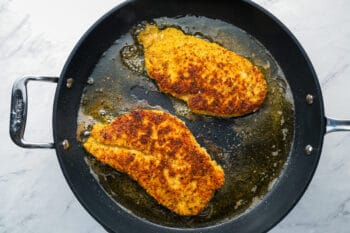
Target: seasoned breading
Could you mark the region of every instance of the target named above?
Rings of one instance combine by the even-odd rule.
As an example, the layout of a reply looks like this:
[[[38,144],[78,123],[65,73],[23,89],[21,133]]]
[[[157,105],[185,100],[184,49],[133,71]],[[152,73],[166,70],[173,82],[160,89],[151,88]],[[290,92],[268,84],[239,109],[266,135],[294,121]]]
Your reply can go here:
[[[174,116],[167,113],[156,110],[135,110],[130,113],[122,115],[115,119],[110,125],[95,124],[91,132],[90,136],[84,144],[85,149],[100,161],[109,165],[121,172],[128,174],[131,178],[135,180],[152,196],[161,204],[177,214],[189,216],[199,214],[212,198],[215,191],[223,185],[224,181],[224,174],[223,170],[197,142],[190,131],[183,122]]]
[[[161,91],[165,92],[185,101],[191,110],[195,113],[225,117],[241,116],[256,111],[264,101],[267,93],[267,84],[264,76],[257,67],[243,57],[218,45],[190,35],[185,35],[181,30],[171,27],[160,30],[157,26],[147,24],[144,30],[139,33],[137,38],[139,42],[144,48],[145,64],[148,75],[156,81]]]

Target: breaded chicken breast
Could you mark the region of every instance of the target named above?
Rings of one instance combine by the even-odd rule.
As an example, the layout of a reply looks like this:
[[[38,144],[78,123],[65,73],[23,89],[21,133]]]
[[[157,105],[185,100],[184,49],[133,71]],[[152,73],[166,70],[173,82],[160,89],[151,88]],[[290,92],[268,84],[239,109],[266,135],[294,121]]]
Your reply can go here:
[[[231,117],[244,115],[256,111],[263,102],[267,93],[267,84],[264,76],[257,67],[243,57],[215,43],[212,43],[194,36],[184,34],[181,30],[171,27],[160,30],[157,26],[148,24],[137,36],[139,43],[143,45],[144,49],[145,64],[148,75],[156,81],[161,91],[168,93],[186,102],[191,110],[196,113],[224,117]]]
[[[224,181],[224,174],[223,170],[198,143],[190,131],[182,121],[174,116],[167,113],[155,110],[135,110],[130,113],[122,115],[115,119],[110,125],[95,124],[91,132],[90,136],[84,144],[85,149],[100,161],[109,165],[121,172],[128,174],[131,178],[138,182],[145,190],[161,204],[177,214],[187,216],[199,214],[212,198],[215,191],[223,185]]]

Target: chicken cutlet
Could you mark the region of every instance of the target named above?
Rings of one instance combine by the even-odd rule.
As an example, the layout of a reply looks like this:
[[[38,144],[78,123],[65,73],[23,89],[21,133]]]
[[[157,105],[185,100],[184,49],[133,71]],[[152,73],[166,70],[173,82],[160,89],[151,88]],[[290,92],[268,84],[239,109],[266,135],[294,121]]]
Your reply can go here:
[[[157,26],[148,24],[144,28],[137,36],[138,42],[143,45],[144,50],[145,64],[148,76],[156,81],[161,91],[169,94],[186,102],[190,109],[195,113],[223,117],[234,117],[244,115],[256,111],[264,101],[267,93],[267,84],[264,76],[260,70],[245,58],[215,43],[209,42],[191,35],[184,34],[181,30],[171,27],[160,30]]]
[[[215,191],[224,184],[224,173],[222,167],[212,160],[204,148],[199,145],[190,131],[182,121],[171,114],[156,110],[134,110],[129,113],[120,116],[107,125],[95,123],[88,139],[84,144],[84,148],[101,162],[109,165],[120,172],[125,173],[140,184],[147,192],[161,204],[177,214],[186,216],[197,215],[204,209],[213,196]]]

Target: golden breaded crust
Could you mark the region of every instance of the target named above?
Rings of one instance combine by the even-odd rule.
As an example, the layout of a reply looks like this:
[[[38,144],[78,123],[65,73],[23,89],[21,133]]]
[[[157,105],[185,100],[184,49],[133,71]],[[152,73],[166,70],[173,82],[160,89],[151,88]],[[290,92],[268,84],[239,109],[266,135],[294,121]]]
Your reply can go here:
[[[88,139],[84,144],[85,149],[100,161],[109,165],[121,172],[128,174],[131,178],[135,180],[152,196],[161,204],[179,215],[198,215],[211,199],[215,191],[223,185],[224,181],[224,173],[222,169],[197,142],[190,131],[183,122],[174,116],[167,113],[155,110],[135,110],[128,114],[125,114],[117,118],[109,125],[95,124]]]
[[[256,111],[263,102],[267,93],[267,85],[264,76],[256,66],[243,57],[218,45],[190,35],[185,35],[181,30],[170,27],[160,31],[157,26],[147,24],[144,30],[138,34],[138,41],[144,46],[145,64],[148,75],[157,82],[161,91],[165,92],[185,101],[191,110],[195,113],[225,117],[241,116]]]

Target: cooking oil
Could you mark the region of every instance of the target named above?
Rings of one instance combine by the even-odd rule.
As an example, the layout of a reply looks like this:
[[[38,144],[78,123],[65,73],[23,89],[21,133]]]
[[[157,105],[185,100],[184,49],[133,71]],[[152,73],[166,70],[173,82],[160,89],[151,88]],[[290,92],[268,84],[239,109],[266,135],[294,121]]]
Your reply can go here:
[[[267,192],[272,190],[287,163],[293,141],[294,131],[294,110],[293,99],[290,88],[278,63],[260,42],[242,30],[230,24],[219,20],[193,16],[172,18],[157,18],[152,22],[161,28],[170,27],[176,27],[187,33],[218,44],[247,58],[264,73],[268,84],[268,93],[265,102],[257,112],[241,117],[227,119],[193,114],[184,102],[159,91],[158,87],[147,75],[145,68],[142,47],[135,40],[136,35],[142,28],[144,24],[137,25],[126,34],[117,39],[113,44],[103,55],[88,79],[79,112],[77,138],[83,142],[95,122],[110,123],[113,118],[137,108],[150,109],[160,109],[175,115],[184,121],[198,141],[223,168],[225,173],[225,182],[222,188],[216,192],[213,198],[203,212],[197,216],[187,217],[178,216],[159,204],[140,186],[126,175],[118,172],[112,168],[96,160],[93,156],[86,154],[87,165],[91,168],[91,172],[106,192],[121,206],[136,215],[147,220],[164,225],[180,227],[196,227],[209,225],[225,221],[238,216],[258,204]]]

